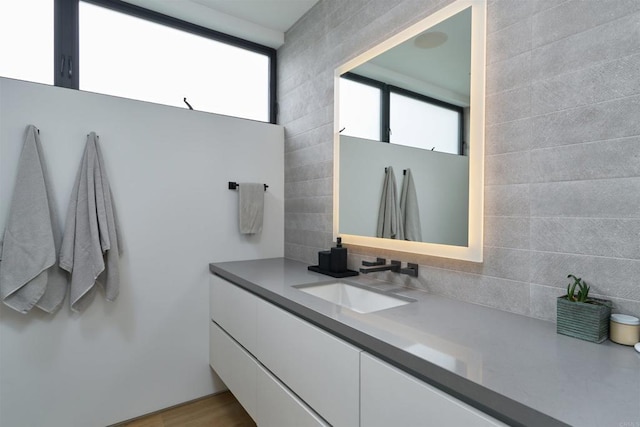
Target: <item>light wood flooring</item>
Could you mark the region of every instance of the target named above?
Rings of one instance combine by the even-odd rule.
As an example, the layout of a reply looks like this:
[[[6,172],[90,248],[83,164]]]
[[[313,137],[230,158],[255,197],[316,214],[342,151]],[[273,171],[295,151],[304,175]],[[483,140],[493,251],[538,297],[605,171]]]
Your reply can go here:
[[[118,425],[120,427],[245,427],[257,427],[254,422],[229,391],[211,396],[171,408]]]

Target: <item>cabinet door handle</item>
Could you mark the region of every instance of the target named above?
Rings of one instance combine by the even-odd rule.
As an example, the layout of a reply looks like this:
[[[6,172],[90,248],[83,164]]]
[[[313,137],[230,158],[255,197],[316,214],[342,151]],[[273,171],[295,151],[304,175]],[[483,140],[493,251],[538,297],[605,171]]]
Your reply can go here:
[[[69,79],[71,79],[73,74],[73,65],[72,58],[70,55],[68,58],[68,75]]]
[[[61,57],[60,74],[60,76],[63,77],[64,75],[65,60],[65,56],[63,54]]]

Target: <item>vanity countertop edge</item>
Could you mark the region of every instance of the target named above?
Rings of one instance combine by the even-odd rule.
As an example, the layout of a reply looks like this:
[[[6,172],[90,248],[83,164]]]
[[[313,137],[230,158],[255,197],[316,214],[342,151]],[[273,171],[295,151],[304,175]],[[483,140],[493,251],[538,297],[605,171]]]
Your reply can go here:
[[[631,348],[608,342],[595,344],[556,334],[553,323],[447,298],[362,276],[346,280],[418,300],[412,304],[372,313],[360,314],[306,294],[293,286],[334,281],[330,277],[308,271],[305,263],[284,258],[210,263],[210,272],[321,328],[375,356],[510,425],[537,426],[603,426],[640,425],[640,356]]]

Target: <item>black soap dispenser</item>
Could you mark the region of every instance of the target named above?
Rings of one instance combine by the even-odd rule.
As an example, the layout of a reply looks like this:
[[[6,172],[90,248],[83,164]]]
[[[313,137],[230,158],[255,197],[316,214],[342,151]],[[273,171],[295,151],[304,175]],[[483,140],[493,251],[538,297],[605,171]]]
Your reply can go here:
[[[332,247],[330,251],[331,252],[330,261],[330,268],[332,272],[337,273],[343,273],[347,271],[347,248],[342,246],[341,237],[337,237],[336,247]]]
[[[327,275],[332,277],[339,278],[349,277],[359,275],[358,271],[350,270],[347,269],[347,248],[342,246],[342,242],[340,237],[337,237],[336,246],[328,250],[318,252],[318,265],[311,265],[306,268],[311,271]]]

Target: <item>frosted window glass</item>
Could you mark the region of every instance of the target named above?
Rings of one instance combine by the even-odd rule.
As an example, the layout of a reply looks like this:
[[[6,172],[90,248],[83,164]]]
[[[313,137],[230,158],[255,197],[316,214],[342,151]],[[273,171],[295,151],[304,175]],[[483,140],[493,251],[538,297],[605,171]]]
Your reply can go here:
[[[0,76],[48,84],[52,85],[54,80],[54,33],[53,0],[0,0]]]
[[[185,97],[195,110],[204,111],[269,122],[269,60],[268,56],[144,20],[87,3],[81,2],[79,10],[79,69],[80,89],[95,92],[186,108]]]
[[[431,150],[432,148],[436,151],[455,154],[459,154],[460,115],[456,111],[394,93],[390,94],[390,126],[391,132],[390,139],[391,143]]]
[[[380,141],[380,130],[381,93],[379,89],[374,87],[343,78],[341,78],[339,91],[340,93],[339,116],[340,129],[344,129],[341,134]]]

